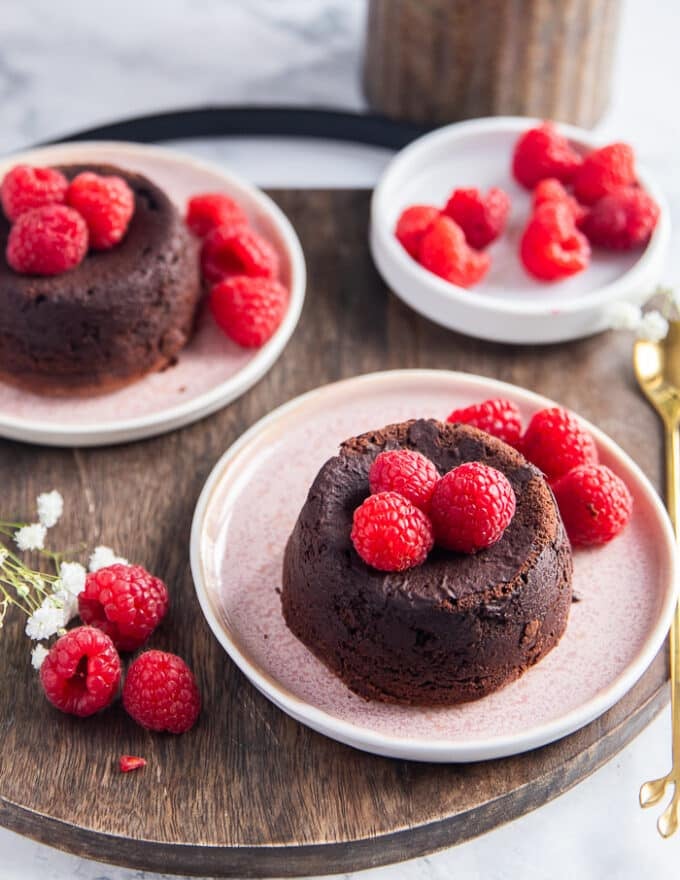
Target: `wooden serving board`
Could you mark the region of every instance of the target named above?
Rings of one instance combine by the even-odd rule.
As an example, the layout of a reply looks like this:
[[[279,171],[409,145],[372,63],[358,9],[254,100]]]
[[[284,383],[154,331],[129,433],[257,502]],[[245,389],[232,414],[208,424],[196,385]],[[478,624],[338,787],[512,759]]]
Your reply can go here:
[[[170,618],[153,638],[152,646],[179,652],[197,672],[205,707],[196,729],[181,737],[153,735],[134,725],[119,707],[82,722],[52,710],[40,694],[20,616],[11,613],[0,637],[0,824],[44,842],[92,858],[150,870],[201,875],[258,877],[343,872],[409,858],[468,839],[545,803],[593,771],[636,736],[667,700],[665,656],[660,655],[637,686],[619,704],[581,731],[540,750],[508,759],[469,765],[429,765],[379,758],[350,749],[302,727],[274,707],[247,682],[212,637],[200,613],[189,570],[189,530],[194,506],[204,481],[217,458],[248,426],[283,402],[320,384],[369,371],[406,367],[458,369],[509,381],[557,399],[596,423],[633,456],[658,486],[660,475],[660,433],[655,417],[636,390],[630,362],[630,338],[614,333],[555,347],[516,348],[480,342],[451,333],[415,315],[386,289],[374,269],[367,249],[368,191],[278,191],[273,194],[300,234],[309,264],[308,297],[300,324],[281,360],[255,388],[221,412],[193,426],[156,439],[115,448],[60,450],[0,441],[0,479],[3,516],[19,518],[32,510],[37,493],[57,486],[66,497],[66,516],[57,533],[60,545],[104,542],[164,578],[173,596]],[[120,774],[115,767],[122,753],[145,755],[149,766],[136,774]]]

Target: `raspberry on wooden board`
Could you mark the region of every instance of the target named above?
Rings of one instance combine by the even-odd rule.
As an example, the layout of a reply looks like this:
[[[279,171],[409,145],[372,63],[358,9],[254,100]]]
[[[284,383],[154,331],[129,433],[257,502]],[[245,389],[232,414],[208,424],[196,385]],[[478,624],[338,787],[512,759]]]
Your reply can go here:
[[[121,665],[119,656],[111,639],[99,629],[87,626],[80,626],[67,632],[52,645],[40,668],[40,680],[46,696],[50,703],[62,711],[81,717],[89,716],[107,707],[117,695],[121,677]]]
[[[137,723],[150,730],[178,734],[186,732],[195,724],[201,709],[201,698],[194,675],[184,661],[176,655],[158,650],[149,650],[139,655],[129,667],[123,688],[122,699],[124,708]]]

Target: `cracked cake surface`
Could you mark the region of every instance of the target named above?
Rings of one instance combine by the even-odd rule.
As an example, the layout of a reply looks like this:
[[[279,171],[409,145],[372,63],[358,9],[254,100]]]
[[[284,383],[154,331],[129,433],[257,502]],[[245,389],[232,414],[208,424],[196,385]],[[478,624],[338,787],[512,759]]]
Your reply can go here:
[[[283,571],[282,608],[289,629],[355,692],[367,698],[424,705],[453,704],[479,698],[514,680],[556,646],[566,626],[571,602],[572,554],[551,490],[540,472],[509,445],[471,426],[413,419],[348,439],[318,473],[286,547]],[[361,561],[350,540],[353,510],[369,495],[368,473],[373,460],[384,449],[413,448],[433,460],[441,475],[465,461],[481,461],[505,473],[517,495],[517,512],[499,542],[475,554],[466,555],[435,548],[423,564],[402,572],[381,573]]]

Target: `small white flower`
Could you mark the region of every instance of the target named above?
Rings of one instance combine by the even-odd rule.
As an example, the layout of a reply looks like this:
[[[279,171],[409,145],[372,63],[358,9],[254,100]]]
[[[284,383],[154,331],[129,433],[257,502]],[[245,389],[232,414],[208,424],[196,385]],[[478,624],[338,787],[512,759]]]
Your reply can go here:
[[[56,490],[52,490],[51,492],[38,495],[37,500],[37,506],[38,518],[41,524],[47,528],[53,527],[59,520],[63,512],[63,496]]]
[[[54,606],[61,613],[62,619],[60,628],[65,627],[78,613],[78,600],[76,596],[62,589],[58,589],[44,600],[44,604],[51,602]],[[59,581],[55,586],[59,587]]]
[[[6,560],[8,555],[8,551],[4,548],[0,548],[0,567]]]
[[[115,564],[128,564],[127,559],[117,556],[112,549],[106,546],[100,545],[95,548],[89,559],[89,571],[94,572],[102,568]]]
[[[63,590],[76,598],[85,588],[86,572],[85,568],[79,563],[75,562],[62,562],[60,568],[60,585]]]
[[[40,640],[48,638],[57,633],[64,625],[64,613],[63,608],[58,608],[53,602],[47,601],[52,597],[48,597],[38,609],[28,618],[25,630],[27,636],[34,640]]]
[[[21,598],[26,598],[29,594],[30,591],[28,586],[25,584],[19,584],[16,588],[17,595]]]
[[[33,649],[31,653],[31,660],[33,668],[37,671],[41,668],[42,664],[49,652],[47,648],[43,644],[39,643]]]
[[[642,318],[642,314],[640,306],[627,302],[619,302],[611,305],[609,312],[610,314],[610,325],[612,329],[631,330],[637,330],[640,325]]]
[[[42,523],[34,523],[21,528],[15,533],[14,538],[20,550],[24,551],[31,550],[39,550],[44,548],[44,542],[47,529]]]
[[[638,338],[647,340],[653,342],[657,342],[666,337],[669,328],[669,324],[666,318],[658,311],[650,311],[643,315],[637,330],[637,334]]]

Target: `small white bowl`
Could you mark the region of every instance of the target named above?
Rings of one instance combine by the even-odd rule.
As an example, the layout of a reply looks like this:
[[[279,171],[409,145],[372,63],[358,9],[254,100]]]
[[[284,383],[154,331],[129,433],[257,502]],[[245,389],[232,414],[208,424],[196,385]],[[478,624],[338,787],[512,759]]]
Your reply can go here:
[[[548,283],[535,280],[524,270],[518,255],[519,242],[530,212],[531,194],[516,183],[511,173],[511,157],[517,137],[540,121],[521,117],[500,117],[453,124],[421,137],[399,153],[390,163],[374,191],[371,207],[370,247],[377,268],[390,288],[412,308],[439,324],[479,338],[506,343],[553,343],[587,336],[611,327],[613,305],[622,301],[640,303],[650,296],[660,279],[670,236],[669,210],[663,196],[646,171],[638,169],[639,180],[656,200],[662,211],[655,231],[645,250],[617,253],[594,249],[589,269],[561,282]],[[394,236],[394,228],[402,210],[412,204],[423,203],[443,207],[450,193],[457,187],[477,187],[484,191],[494,185],[506,190],[512,204],[507,230],[490,248],[492,266],[486,278],[472,289],[457,287],[426,270],[409,256]],[[603,145],[592,133],[572,126],[556,126],[579,148],[586,151]]]

